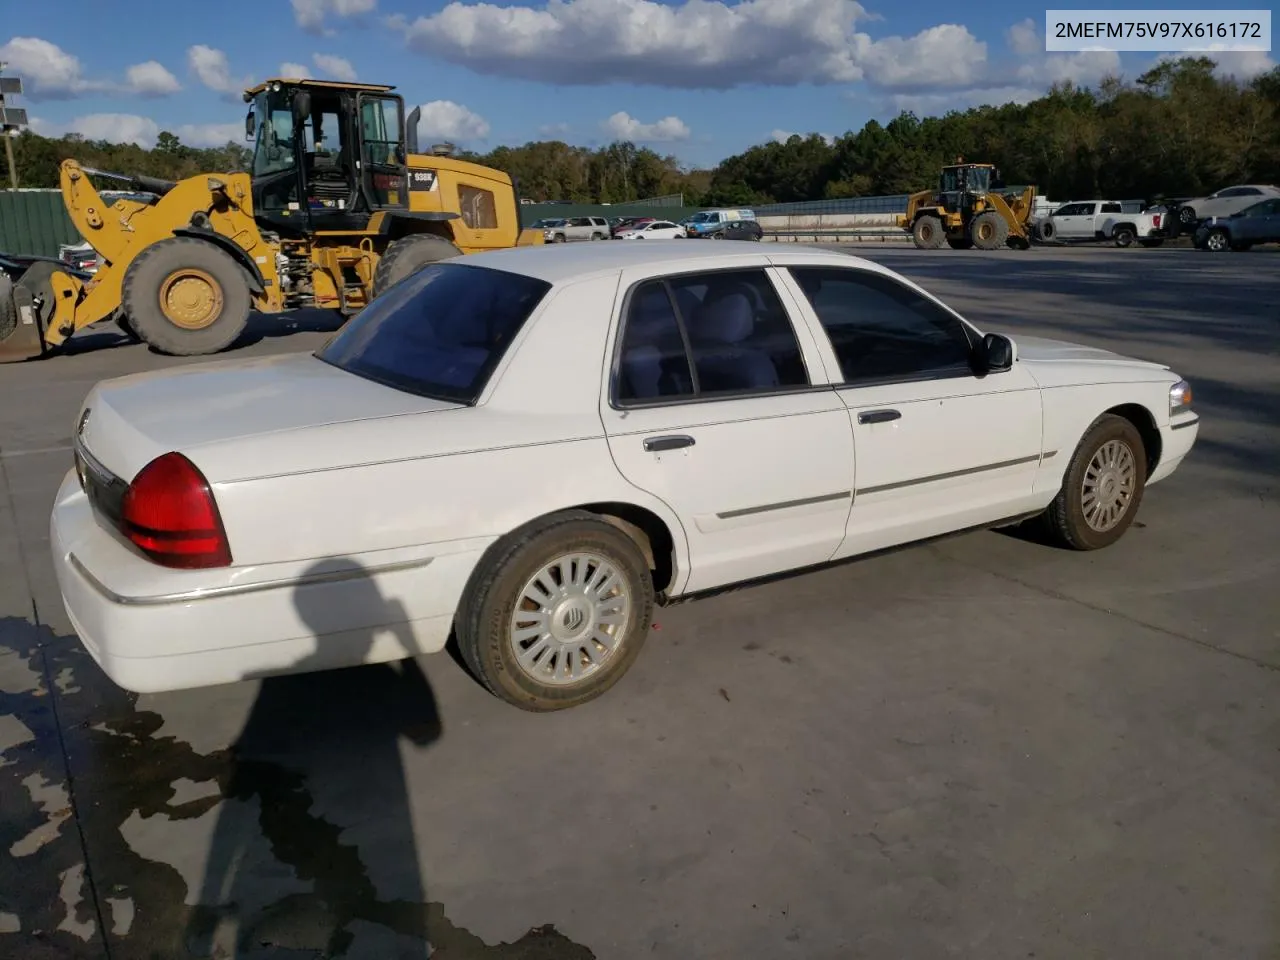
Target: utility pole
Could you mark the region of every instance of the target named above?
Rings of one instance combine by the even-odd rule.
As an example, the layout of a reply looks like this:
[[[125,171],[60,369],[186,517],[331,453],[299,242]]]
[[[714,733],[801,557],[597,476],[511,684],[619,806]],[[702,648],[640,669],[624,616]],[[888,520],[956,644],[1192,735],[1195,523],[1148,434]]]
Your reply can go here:
[[[16,190],[18,186],[17,173],[12,144],[13,137],[17,135],[18,131],[28,126],[28,117],[25,109],[8,107],[5,101],[6,96],[22,95],[22,82],[20,78],[0,76],[0,135],[4,140],[10,188]],[[6,64],[0,61],[0,75],[4,72]]]

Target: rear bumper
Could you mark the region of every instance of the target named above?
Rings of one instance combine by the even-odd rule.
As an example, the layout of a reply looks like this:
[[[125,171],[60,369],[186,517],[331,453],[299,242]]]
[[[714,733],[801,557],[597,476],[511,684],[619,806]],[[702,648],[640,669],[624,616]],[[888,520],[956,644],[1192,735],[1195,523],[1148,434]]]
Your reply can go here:
[[[98,522],[73,472],[69,471],[57,495],[50,523],[51,548],[56,576],[67,614],[85,649],[115,684],[131,692],[148,693],[208,686],[260,677],[382,662],[436,652],[446,646],[459,596],[484,547],[431,556],[422,551],[382,551],[378,557],[335,558],[282,570],[235,567],[216,572],[224,581],[210,584],[210,571],[175,571],[151,564]]]

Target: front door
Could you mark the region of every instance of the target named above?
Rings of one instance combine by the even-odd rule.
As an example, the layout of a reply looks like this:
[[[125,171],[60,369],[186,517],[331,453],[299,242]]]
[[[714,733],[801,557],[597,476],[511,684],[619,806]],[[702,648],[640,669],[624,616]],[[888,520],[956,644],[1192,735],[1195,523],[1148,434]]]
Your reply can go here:
[[[398,96],[359,94],[359,123],[361,146],[361,182],[371,210],[392,209],[408,209],[409,188],[404,136],[403,101]]]
[[[600,408],[614,462],[628,481],[666,502],[681,517],[689,544],[690,570],[682,591],[697,591],[827,561],[843,539],[853,484],[853,443],[846,406],[826,383],[825,370],[807,326],[798,333],[765,269],[705,269],[655,280],[624,272],[620,289],[624,291],[611,387]]]
[[[1067,205],[1052,216],[1059,236],[1064,239],[1077,239],[1088,236],[1092,237],[1094,233],[1094,216],[1095,204],[1089,203],[1077,203]]]
[[[825,332],[844,383],[836,392],[848,408],[857,459],[854,496],[846,537],[835,556],[847,556],[999,520],[1029,510],[1042,452],[1041,392],[1030,374],[1017,363],[1011,370],[977,377],[970,362],[976,335],[937,301],[886,275],[863,268],[799,267],[787,270],[795,288]]]

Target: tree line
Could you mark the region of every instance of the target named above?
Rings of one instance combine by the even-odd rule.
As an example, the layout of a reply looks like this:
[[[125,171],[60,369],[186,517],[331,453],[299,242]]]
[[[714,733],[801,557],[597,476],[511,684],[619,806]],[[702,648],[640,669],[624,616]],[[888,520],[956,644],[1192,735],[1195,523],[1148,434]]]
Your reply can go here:
[[[622,140],[597,149],[546,140],[462,156],[510,173],[519,180],[521,195],[539,202],[618,203],[680,192],[686,205],[753,205],[821,199],[909,193],[935,184],[939,167],[958,158],[997,164],[1007,184],[1033,184],[1051,198],[1196,196],[1238,182],[1280,183],[1280,67],[1246,82],[1217,76],[1212,58],[1188,57],[1159,64],[1128,83],[1112,76],[1093,89],[1061,83],[1032,103],[977,107],[925,119],[906,111],[884,125],[874,120],[829,142],[817,134],[754,146],[710,169],[687,169],[674,157]],[[15,158],[21,186],[56,187],[58,162],[67,156],[104,169],[175,179],[213,170],[248,169],[249,152],[237,142],[215,149],[191,149],[170,133],[162,133],[154,150],[69,136],[51,140],[26,131],[15,140]]]

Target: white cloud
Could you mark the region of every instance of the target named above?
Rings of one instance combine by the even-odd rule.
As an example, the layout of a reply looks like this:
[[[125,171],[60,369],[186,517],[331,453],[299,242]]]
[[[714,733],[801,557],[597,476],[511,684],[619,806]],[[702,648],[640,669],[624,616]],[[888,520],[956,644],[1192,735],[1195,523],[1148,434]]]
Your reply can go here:
[[[869,82],[886,86],[968,82],[985,64],[986,47],[960,25],[939,25],[909,38],[893,37],[876,40],[855,29],[857,22],[872,19],[855,0],[697,0],[670,7],[655,0],[549,0],[544,7],[453,1],[436,13],[412,20],[391,17],[390,24],[403,32],[411,49],[485,73],[567,84],[595,84],[618,81],[670,87],[727,88],[754,83],[780,84]]]
[[[1051,85],[1058,82],[1069,81],[1077,85],[1095,85],[1107,75],[1119,73],[1121,65],[1120,54],[1114,51],[1097,51],[1070,53],[1045,53],[1042,35],[1036,22],[1029,17],[1006,30],[1006,39],[1013,53],[1022,61],[1016,72],[1017,85],[1040,88],[1040,95]]]
[[[314,63],[322,72],[339,81],[354,82],[357,78],[356,72],[349,60],[333,55],[315,53],[312,58]]]
[[[187,55],[189,68],[208,89],[215,91],[230,99],[238,99],[243,90],[252,85],[252,77],[246,76],[237,78],[232,76],[227,56],[224,51],[204,45],[194,45],[188,49]]]
[[[311,73],[311,69],[303,64],[292,62],[285,62],[280,65],[280,76],[286,78],[306,79],[310,77]]]
[[[174,94],[182,89],[178,80],[170,71],[157,61],[153,60],[130,66],[126,73],[127,86],[132,92],[145,97],[159,97]]]
[[[667,116],[653,123],[643,123],[620,110],[603,122],[601,127],[615,139],[637,142],[666,142],[686,140],[691,135],[688,126],[676,116]]]
[[[60,137],[72,133],[79,134],[87,140],[101,140],[117,144],[134,143],[149,150],[154,145],[160,129],[152,119],[138,115],[117,113],[97,113],[78,117],[66,123],[54,124],[42,121],[32,124],[42,136]]]
[[[457,142],[484,140],[490,132],[490,125],[485,119],[464,106],[448,100],[438,100],[421,105],[421,118],[419,124],[420,137],[425,140],[442,140]]]
[[[222,147],[230,141],[244,145],[244,123],[210,123],[208,124],[183,124],[171,130],[184,145],[195,147]]]
[[[1277,66],[1277,62],[1263,51],[1213,52],[1202,54],[1216,60],[1215,74],[1220,78],[1233,77],[1241,81],[1248,81],[1255,77],[1268,72]]]
[[[318,35],[333,35],[334,31],[326,26],[326,17],[331,16],[338,18],[358,18],[371,13],[376,9],[376,0],[291,0],[295,21],[300,28],[306,32]]]
[[[78,58],[45,39],[33,37],[14,37],[0,47],[0,61],[7,63],[6,74],[19,76],[24,82],[24,92],[32,101],[51,100],[66,100],[103,90],[109,85],[102,82],[87,80],[83,75],[83,67]]]
[[[541,125],[538,129],[538,134],[542,137],[550,139],[557,139],[568,135],[571,129],[569,124],[561,122],[552,124]]]

